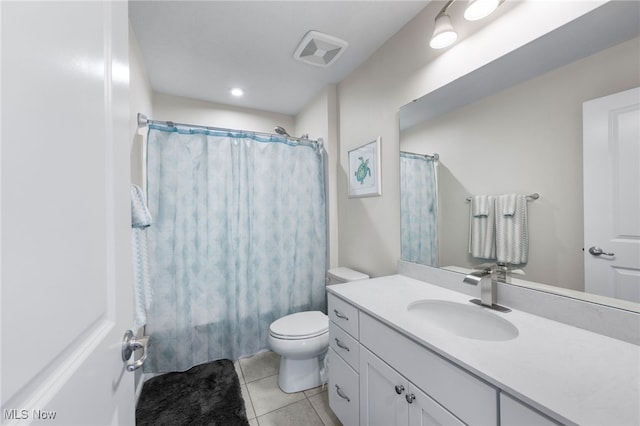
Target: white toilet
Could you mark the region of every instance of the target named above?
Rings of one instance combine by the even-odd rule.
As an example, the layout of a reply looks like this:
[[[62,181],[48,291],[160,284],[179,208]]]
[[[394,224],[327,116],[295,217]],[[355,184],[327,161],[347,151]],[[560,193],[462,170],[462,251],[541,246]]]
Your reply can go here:
[[[281,356],[278,382],[281,389],[287,393],[291,393],[313,388],[321,385],[320,370],[329,346],[328,328],[329,324],[328,316],[319,311],[307,311],[290,314],[275,321],[269,327],[268,343],[271,349]],[[366,279],[370,276],[345,267],[339,267],[328,271],[328,285]]]

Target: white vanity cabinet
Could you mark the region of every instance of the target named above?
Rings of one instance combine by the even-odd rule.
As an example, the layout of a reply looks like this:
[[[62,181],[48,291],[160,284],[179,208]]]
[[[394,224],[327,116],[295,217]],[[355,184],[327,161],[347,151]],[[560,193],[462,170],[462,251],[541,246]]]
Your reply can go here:
[[[417,387],[364,347],[360,349],[360,416],[361,424],[386,426],[395,425],[429,426],[442,425],[465,425],[459,420]]]
[[[486,312],[509,322],[518,332],[508,339],[494,340],[494,335],[469,337],[445,326],[451,323],[461,325],[465,331],[476,325],[463,315],[438,323],[410,309],[418,301],[441,301],[434,304],[468,304],[471,296],[402,275],[396,275],[328,286],[331,323],[329,333],[332,360],[329,366],[330,406],[345,426],[390,425],[458,424],[490,426],[559,425],[640,425],[640,370],[638,366],[640,346],[515,309],[508,313]],[[340,397],[337,389],[349,397],[350,403]],[[639,315],[630,313],[629,323]],[[572,310],[580,307],[566,302]]]
[[[498,390],[372,317],[332,294],[329,294],[330,339],[329,360],[329,403],[331,408],[345,426],[366,425],[455,425],[472,424],[497,425]]]
[[[456,418],[467,424],[498,425],[498,389],[457,366],[367,314],[360,312],[360,335],[361,353],[368,349],[386,364],[408,379],[415,394],[418,390],[425,393],[429,399],[435,402],[437,407],[444,407],[445,413],[451,415],[450,420],[442,421],[446,424],[455,424]],[[363,391],[363,358],[361,355],[360,370],[361,394]],[[444,418],[440,413],[434,412],[433,418]],[[363,415],[361,403],[361,417]]]

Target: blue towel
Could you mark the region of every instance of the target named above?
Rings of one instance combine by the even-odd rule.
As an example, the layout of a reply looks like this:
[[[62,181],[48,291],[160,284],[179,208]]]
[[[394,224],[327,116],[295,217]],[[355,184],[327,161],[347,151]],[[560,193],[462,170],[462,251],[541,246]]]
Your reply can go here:
[[[152,224],[152,219],[149,211],[147,207],[143,192],[138,186],[132,184],[131,189],[132,231],[132,245],[134,272],[134,290],[135,318],[133,328],[134,332],[147,323],[146,312],[150,309],[152,298],[147,242],[146,228]]]

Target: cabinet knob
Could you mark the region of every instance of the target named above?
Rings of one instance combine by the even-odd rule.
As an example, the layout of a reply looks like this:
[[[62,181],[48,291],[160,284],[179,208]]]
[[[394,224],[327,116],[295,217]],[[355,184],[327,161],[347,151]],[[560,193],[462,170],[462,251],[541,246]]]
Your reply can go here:
[[[407,394],[406,393],[405,398],[407,402],[407,403],[412,404],[415,399],[415,395],[413,394]]]
[[[405,389],[403,385],[396,385],[395,388],[396,393],[399,395],[403,393]]]

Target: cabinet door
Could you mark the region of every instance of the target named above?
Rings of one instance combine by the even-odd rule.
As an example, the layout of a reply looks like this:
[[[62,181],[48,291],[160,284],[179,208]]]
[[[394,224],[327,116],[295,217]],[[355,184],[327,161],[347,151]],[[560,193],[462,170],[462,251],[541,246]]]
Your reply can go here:
[[[419,389],[411,384],[408,393],[408,401],[411,401],[409,408],[409,424],[412,426],[440,426],[449,425],[464,426],[464,423]]]
[[[360,424],[364,426],[378,425],[383,426],[408,425],[408,404],[405,398],[409,385],[406,379],[365,348],[360,347]]]
[[[446,360],[432,351],[404,336],[397,331],[367,314],[360,312],[359,321],[360,328],[359,332],[361,345],[368,348],[395,370],[407,378],[466,424],[475,425],[498,425],[498,412],[497,389],[455,364]]]

